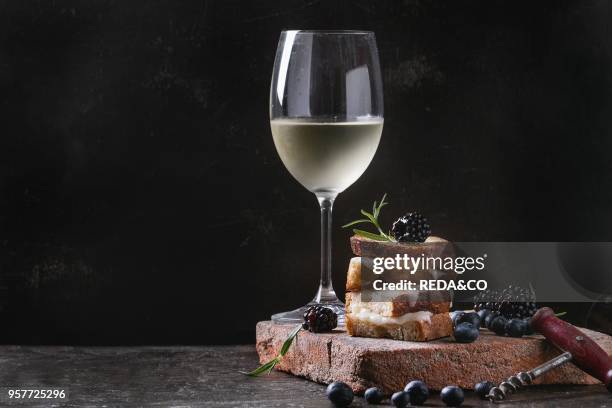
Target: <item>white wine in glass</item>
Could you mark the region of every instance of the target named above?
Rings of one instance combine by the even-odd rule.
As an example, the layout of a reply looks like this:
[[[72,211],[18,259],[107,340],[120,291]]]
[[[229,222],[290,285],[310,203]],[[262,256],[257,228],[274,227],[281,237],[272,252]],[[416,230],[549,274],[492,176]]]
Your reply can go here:
[[[305,120],[295,120],[280,119],[270,121],[275,145],[279,155],[285,166],[294,177],[305,187],[316,194],[317,191],[338,192],[342,191],[355,182],[363,173],[373,158],[379,143],[382,131],[383,122],[379,119],[345,122],[317,122]]]
[[[304,312],[308,306],[320,304],[330,307],[338,313],[339,325],[344,323],[344,304],[336,297],[331,280],[331,216],[333,203],[338,194],[346,189],[360,177],[372,161],[381,137],[383,125],[383,96],[381,75],[374,33],[364,31],[323,31],[302,30],[282,32],[276,56],[270,96],[270,122],[274,143],[282,161],[292,176],[316,196],[321,208],[321,278],[318,292],[310,303],[298,309],[273,315],[274,322],[302,322]]]

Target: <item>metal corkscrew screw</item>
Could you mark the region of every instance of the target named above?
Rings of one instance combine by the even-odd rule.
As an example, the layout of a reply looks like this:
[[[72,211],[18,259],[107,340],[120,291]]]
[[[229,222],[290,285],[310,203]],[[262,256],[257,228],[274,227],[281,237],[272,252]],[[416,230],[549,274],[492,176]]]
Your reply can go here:
[[[538,310],[531,319],[531,324],[533,328],[544,336],[547,340],[560,349],[563,353],[549,361],[527,372],[521,372],[509,378],[498,386],[492,388],[487,396],[490,401],[499,401],[504,399],[521,387],[532,384],[537,377],[570,361],[588,374],[601,381],[608,391],[612,393],[612,358],[596,343],[584,333],[572,325],[557,318],[551,308],[545,307]]]
[[[547,372],[572,360],[572,354],[569,352],[565,352],[555,358],[527,372],[520,372],[515,375],[510,377],[505,381],[499,384],[499,386],[492,388],[487,396],[488,399],[494,402],[504,400],[508,395],[513,393],[518,389],[524,386],[531,385],[536,378]]]

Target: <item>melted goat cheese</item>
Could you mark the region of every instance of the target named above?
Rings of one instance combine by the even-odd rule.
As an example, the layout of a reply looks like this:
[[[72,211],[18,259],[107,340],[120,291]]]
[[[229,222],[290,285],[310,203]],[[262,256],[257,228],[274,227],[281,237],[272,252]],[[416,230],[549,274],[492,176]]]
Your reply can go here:
[[[428,311],[421,311],[409,313],[395,317],[386,317],[372,311],[364,304],[359,302],[350,305],[350,313],[352,317],[360,320],[367,321],[373,324],[380,325],[393,324],[397,324],[401,325],[409,321],[424,321],[431,322],[432,312]]]

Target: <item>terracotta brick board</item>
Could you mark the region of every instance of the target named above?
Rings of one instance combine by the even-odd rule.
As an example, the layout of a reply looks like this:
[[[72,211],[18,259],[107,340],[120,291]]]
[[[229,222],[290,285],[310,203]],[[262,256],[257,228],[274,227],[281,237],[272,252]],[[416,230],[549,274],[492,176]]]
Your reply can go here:
[[[484,380],[499,382],[518,372],[531,369],[559,354],[558,350],[538,335],[520,338],[510,338],[497,336],[483,329],[478,340],[470,344],[458,344],[448,338],[429,342],[410,342],[380,339],[350,337],[344,332],[339,330],[333,333],[317,334],[301,331],[283,360],[277,367],[281,370],[324,384],[336,381],[342,381],[350,385],[356,393],[360,394],[369,387],[377,386],[389,394],[403,388],[406,383],[414,379],[424,380],[432,390],[437,390],[452,384],[471,389],[475,383]],[[262,363],[276,356],[293,325],[278,325],[268,321],[257,323],[257,352]],[[599,382],[569,363],[548,373],[535,382],[545,384],[595,384]],[[601,333],[582,329],[610,354],[612,350],[612,337]]]

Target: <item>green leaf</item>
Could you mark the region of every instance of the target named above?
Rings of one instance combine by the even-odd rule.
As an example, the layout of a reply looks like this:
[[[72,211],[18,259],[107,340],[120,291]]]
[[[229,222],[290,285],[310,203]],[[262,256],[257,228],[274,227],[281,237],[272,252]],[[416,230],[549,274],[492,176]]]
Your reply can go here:
[[[246,376],[256,377],[262,374],[269,374],[276,365],[280,361],[278,357],[275,358],[260,366],[256,369],[250,372],[240,372],[243,374],[248,375]]]
[[[556,313],[555,315],[556,317],[560,317],[565,315],[568,313],[566,312],[559,312],[561,313]]]
[[[357,235],[358,235],[375,240],[380,241],[386,241],[389,240],[385,238],[380,235],[361,230],[357,229],[353,229],[353,232]]]
[[[389,203],[385,202],[385,203],[381,203],[377,209],[376,219],[377,218],[379,214],[380,216],[380,212],[382,208],[383,207]]]
[[[292,331],[289,335],[288,337],[283,344],[279,353],[279,357],[281,357],[285,355],[289,349],[294,339],[295,338],[302,327],[302,325],[298,324]]]
[[[381,210],[383,206],[387,205],[388,204],[385,200],[387,194],[385,193],[381,199],[380,203],[377,207],[375,201],[374,205],[373,215],[376,220],[377,220]]]
[[[281,360],[283,356],[287,353],[293,341],[302,327],[299,323],[290,333],[288,337],[283,344],[279,353],[275,358],[263,364],[256,369],[250,372],[241,372],[241,373],[252,377],[256,377],[262,374],[269,374],[274,368]]]
[[[378,214],[380,214],[380,209],[384,207],[386,205],[390,203],[380,203],[380,205],[378,207]]]
[[[360,213],[365,216],[369,219],[371,220],[373,217],[373,215],[362,209],[361,208]]]
[[[356,220],[342,226],[342,228],[346,228],[357,224],[364,223],[368,223],[372,222],[368,219],[358,219],[360,220]]]
[[[365,216],[375,225],[377,224],[377,221],[372,214],[369,213],[364,210],[361,210],[361,214]]]
[[[385,200],[387,196],[386,192],[381,198],[380,202],[374,201],[371,214],[362,209],[360,212],[367,219],[359,219],[344,225],[343,228],[345,228],[359,224],[366,223],[364,224],[370,223],[378,230],[378,234],[361,230],[353,230],[355,234],[379,241],[389,241],[394,242],[395,240],[384,232],[379,223],[378,218],[383,207],[388,204]]]

